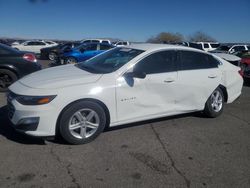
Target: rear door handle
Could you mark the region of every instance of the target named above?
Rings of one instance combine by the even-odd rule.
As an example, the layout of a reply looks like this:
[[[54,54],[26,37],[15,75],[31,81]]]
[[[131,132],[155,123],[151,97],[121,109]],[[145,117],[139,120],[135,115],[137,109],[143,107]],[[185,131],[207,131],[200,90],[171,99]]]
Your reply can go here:
[[[163,81],[166,83],[170,83],[175,81],[174,78],[168,78]]]

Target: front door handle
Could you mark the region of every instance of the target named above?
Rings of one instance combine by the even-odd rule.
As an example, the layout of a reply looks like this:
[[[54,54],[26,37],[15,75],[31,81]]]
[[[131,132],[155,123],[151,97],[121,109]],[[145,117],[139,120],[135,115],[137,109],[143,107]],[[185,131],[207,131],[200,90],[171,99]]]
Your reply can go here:
[[[170,83],[175,81],[174,78],[168,78],[163,81],[166,83]]]
[[[210,75],[209,74],[208,78],[212,78],[212,79],[217,77],[217,75],[212,75],[214,74]]]

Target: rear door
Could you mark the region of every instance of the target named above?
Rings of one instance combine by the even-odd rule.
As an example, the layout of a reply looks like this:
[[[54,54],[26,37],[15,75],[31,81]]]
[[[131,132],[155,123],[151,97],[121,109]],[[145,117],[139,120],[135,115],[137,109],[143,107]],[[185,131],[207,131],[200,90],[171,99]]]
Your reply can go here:
[[[219,63],[215,58],[208,54],[200,52],[180,50],[178,52],[178,61],[179,67],[178,76],[178,80],[177,84],[180,92],[179,95],[176,95],[176,104],[177,110],[181,112],[185,112],[197,110],[202,110],[207,100],[214,90],[220,84],[221,78],[221,72],[218,67]]]

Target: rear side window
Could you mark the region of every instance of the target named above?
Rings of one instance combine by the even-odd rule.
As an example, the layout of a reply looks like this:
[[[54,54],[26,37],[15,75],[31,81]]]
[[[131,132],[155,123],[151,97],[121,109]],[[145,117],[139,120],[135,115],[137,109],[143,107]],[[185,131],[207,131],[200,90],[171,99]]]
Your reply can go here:
[[[164,51],[160,52],[157,52],[148,56],[136,64],[134,68],[135,71],[145,72],[147,74],[154,74],[168,72],[176,71],[176,66],[175,62],[176,58],[176,52],[174,51]]]
[[[87,45],[85,48],[86,51],[92,51],[97,50],[97,44],[89,44],[91,45]]]
[[[214,68],[218,67],[219,62],[214,58],[210,55],[197,52],[187,51],[181,51],[180,54],[181,70],[192,70],[201,69]]]

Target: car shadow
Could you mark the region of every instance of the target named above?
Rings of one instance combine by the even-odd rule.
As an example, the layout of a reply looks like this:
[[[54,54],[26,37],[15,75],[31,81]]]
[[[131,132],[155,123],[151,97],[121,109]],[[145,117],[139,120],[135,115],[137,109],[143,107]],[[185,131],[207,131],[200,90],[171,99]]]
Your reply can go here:
[[[45,145],[45,141],[43,139],[27,136],[16,131],[12,128],[11,123],[8,118],[7,115],[7,106],[4,106],[0,108],[0,135],[1,135],[9,140],[22,144],[33,145]]]
[[[29,145],[46,145],[45,139],[46,140],[58,144],[69,145],[68,143],[63,140],[61,136],[56,136],[55,139],[47,138],[39,138],[28,136],[24,134],[22,134],[14,130],[7,116],[8,112],[7,111],[7,106],[4,106],[0,108],[0,135],[1,135],[9,140],[10,140],[17,143]],[[156,122],[166,121],[170,120],[183,118],[193,116],[191,117],[204,118],[203,114],[199,112],[194,112],[196,113],[192,113],[179,115],[167,117],[154,119],[145,121],[142,121],[134,123],[126,124],[114,127],[109,127],[105,128],[104,132],[108,132],[122,129],[134,127],[139,126],[144,126],[145,124],[158,123]]]

